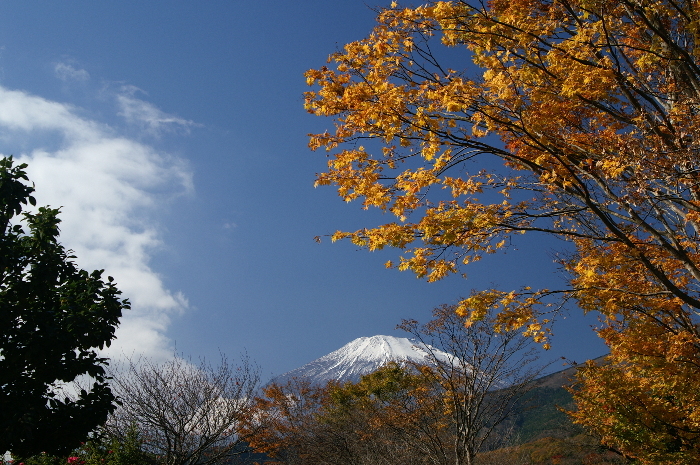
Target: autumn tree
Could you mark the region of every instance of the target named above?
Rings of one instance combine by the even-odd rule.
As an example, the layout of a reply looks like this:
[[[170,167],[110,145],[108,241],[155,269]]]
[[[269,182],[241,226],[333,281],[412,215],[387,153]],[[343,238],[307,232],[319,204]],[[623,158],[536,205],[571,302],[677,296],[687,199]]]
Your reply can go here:
[[[261,395],[255,397],[254,412],[244,424],[244,433],[248,439],[251,447],[257,452],[264,453],[271,457],[275,463],[290,465],[309,463],[318,463],[329,455],[327,445],[334,442],[332,435],[322,430],[321,426],[316,420],[316,416],[324,403],[328,401],[328,386],[317,386],[303,379],[294,378],[283,384],[271,383],[263,388]]]
[[[645,377],[658,369],[667,387],[700,383],[700,274],[698,249],[700,141],[700,68],[698,64],[699,12],[694,0],[495,0],[488,2],[440,1],[409,9],[393,4],[379,13],[373,33],[329,56],[329,65],[306,72],[307,82],[316,88],[306,94],[306,109],[314,115],[332,117],[335,130],[310,136],[310,148],[329,151],[328,171],[317,175],[317,185],[335,185],[344,201],[360,200],[364,208],[377,207],[397,219],[379,226],[334,233],[333,240],[346,239],[370,251],[392,246],[402,250],[402,257],[386,266],[410,271],[433,282],[488,254],[509,248],[522,233],[540,233],[570,241],[572,252],[559,261],[571,278],[562,289],[486,289],[461,300],[456,312],[474,322],[495,310],[497,329],[519,328],[546,346],[553,305],[574,299],[583,310],[600,312],[603,333],[622,379],[633,378],[643,386]],[[695,433],[698,401],[688,398],[668,411],[677,427]],[[614,435],[604,434],[605,442],[641,459],[654,461],[652,452]],[[680,441],[676,453],[697,453],[697,442]],[[661,406],[667,396],[662,389],[650,398]],[[663,350],[648,350],[651,341],[664,341]],[[637,354],[624,363],[616,354]],[[442,54],[441,46],[454,49]]]
[[[535,364],[537,359],[531,339],[523,337],[520,331],[512,330],[496,332],[494,328],[495,318],[490,315],[465,325],[464,318],[456,314],[454,306],[444,305],[433,309],[433,319],[422,325],[414,320],[405,320],[400,327],[413,335],[420,348],[427,352],[427,365],[421,368],[422,375],[443,390],[442,400],[444,411],[449,414],[454,433],[450,448],[455,456],[451,463],[470,465],[475,463],[477,453],[507,445],[515,417],[525,406],[523,401],[526,394],[536,386],[534,382],[545,366]],[[441,353],[447,353],[452,356],[447,359]]]
[[[391,363],[363,377],[357,382],[340,383],[333,381],[324,386],[315,386],[302,379],[293,379],[282,385],[272,384],[263,389],[263,395],[257,398],[258,411],[252,418],[256,430],[251,436],[250,445],[257,451],[266,453],[279,463],[287,465],[300,464],[353,464],[392,465],[396,463],[409,464],[454,464],[452,457],[450,419],[443,408],[441,387],[412,368]]]
[[[348,451],[364,463],[371,464],[436,464],[446,465],[455,463],[452,421],[444,402],[445,393],[442,385],[423,372],[426,367],[415,367],[391,362],[371,373],[365,375],[356,383],[330,386],[328,400],[323,406],[318,416],[318,421],[345,433]]]
[[[0,453],[11,452],[16,459],[44,452],[60,454],[70,451],[86,439],[89,433],[103,423],[116,406],[105,371],[107,359],[98,355],[98,350],[110,345],[123,310],[129,307],[110,276],[104,280],[101,269],[91,272],[79,269],[74,261],[75,257],[58,242],[60,218],[58,209],[39,207],[35,213],[21,212],[30,204],[35,206],[34,189],[28,182],[24,164],[14,165],[13,158],[0,158]],[[64,388],[80,378],[87,387],[72,394]]]
[[[203,360],[196,364],[179,357],[159,364],[146,359],[128,362],[126,366],[113,372],[113,388],[120,401],[120,406],[106,423],[106,429],[111,438],[126,439],[135,425],[142,441],[142,451],[157,458],[157,462],[167,465],[210,465],[228,463],[246,450],[243,426],[252,413],[253,397],[258,386],[259,376],[257,369],[244,358],[238,366],[232,365],[223,354],[218,365],[213,365]]]
[[[570,390],[574,396],[578,409],[569,413],[575,420],[615,449],[628,456],[640,458],[643,463],[663,464],[696,463],[700,458],[700,385],[697,347],[687,341],[679,340],[660,322],[641,317],[627,323],[626,327],[618,328],[619,323],[599,331],[612,349],[604,364],[598,365],[591,361],[577,373],[577,382]]]

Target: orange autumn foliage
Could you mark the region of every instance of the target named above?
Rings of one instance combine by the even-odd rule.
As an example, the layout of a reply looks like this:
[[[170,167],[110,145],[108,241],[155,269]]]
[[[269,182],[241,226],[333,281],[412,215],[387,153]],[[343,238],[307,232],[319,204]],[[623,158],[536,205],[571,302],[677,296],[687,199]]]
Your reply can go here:
[[[318,420],[339,429],[345,428],[361,447],[357,456],[369,459],[366,463],[447,464],[457,463],[451,446],[454,442],[451,419],[445,408],[442,387],[429,376],[414,367],[402,366],[394,361],[364,376],[356,383],[348,383],[332,387],[329,392],[329,399]],[[426,366],[420,369],[430,371]]]
[[[330,56],[328,65],[305,73],[312,90],[305,95],[307,111],[334,119],[334,131],[311,135],[310,148],[329,151],[328,171],[318,174],[317,185],[334,185],[344,201],[360,200],[365,208],[376,207],[396,218],[384,225],[334,233],[333,240],[346,239],[371,251],[393,246],[403,252],[397,263],[387,264],[431,281],[440,280],[469,263],[509,247],[514,236],[535,231],[570,241],[575,252],[562,263],[572,278],[567,289],[484,290],[462,300],[457,311],[475,321],[497,310],[497,328],[524,328],[525,333],[546,344],[552,297],[577,300],[584,310],[601,312],[601,335],[611,347],[611,364],[629,384],[653,401],[665,397],[644,381],[663,372],[668,391],[682,383],[700,391],[700,245],[697,238],[700,224],[700,46],[700,6],[696,0],[493,0],[487,2],[439,1],[408,9],[393,4],[380,12],[373,33]],[[665,409],[660,421],[696,434],[697,400],[688,396],[681,409]],[[607,443],[652,464],[656,452],[600,429]],[[698,454],[697,446],[683,439],[667,453]],[[604,368],[590,368],[581,375],[593,380]],[[663,346],[649,353],[649,344]],[[582,401],[581,412],[592,407]]]
[[[611,353],[600,367],[591,361],[577,373],[578,382],[572,390],[578,410],[569,413],[574,420],[599,436],[603,443],[613,446],[621,452],[644,463],[659,464],[698,463],[700,459],[700,395],[697,359],[699,340],[697,336],[675,327],[669,317],[641,315],[636,318],[613,324],[601,330],[600,334],[611,348]]]
[[[278,464],[336,464],[359,463],[420,465],[434,463],[454,463],[450,455],[451,436],[448,431],[449,417],[442,407],[441,396],[436,394],[436,386],[427,378],[395,363],[391,363],[355,382],[339,383],[331,382],[325,386],[314,386],[302,379],[295,379],[284,385],[271,384],[263,390],[262,396],[256,398],[257,412],[250,426],[250,447],[257,452],[265,452]]]
[[[313,463],[313,458],[324,453],[322,448],[313,447],[319,440],[314,432],[316,424],[315,416],[321,407],[328,399],[328,387],[315,386],[303,380],[294,379],[284,385],[271,384],[263,388],[261,395],[256,397],[254,403],[254,414],[250,416],[244,430],[248,438],[250,447],[256,452],[266,454],[276,461],[264,463],[280,464]]]

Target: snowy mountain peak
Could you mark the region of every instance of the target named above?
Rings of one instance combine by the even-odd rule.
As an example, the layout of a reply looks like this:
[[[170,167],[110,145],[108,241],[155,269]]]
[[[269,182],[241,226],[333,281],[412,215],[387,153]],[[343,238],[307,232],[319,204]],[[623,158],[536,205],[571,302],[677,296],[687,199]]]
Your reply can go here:
[[[279,384],[283,384],[292,378],[305,378],[316,384],[324,384],[331,380],[358,382],[361,376],[372,372],[391,361],[400,362],[409,361],[419,363],[429,363],[428,352],[423,344],[410,339],[381,335],[369,337],[362,337],[354,340],[339,349],[296,369],[277,377],[273,381]],[[433,348],[434,355],[439,359],[445,361],[452,359],[451,355]]]

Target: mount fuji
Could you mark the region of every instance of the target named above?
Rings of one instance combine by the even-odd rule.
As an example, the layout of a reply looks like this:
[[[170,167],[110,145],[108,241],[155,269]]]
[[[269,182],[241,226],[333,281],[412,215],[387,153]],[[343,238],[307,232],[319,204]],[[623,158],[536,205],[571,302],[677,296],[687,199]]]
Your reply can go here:
[[[354,340],[339,349],[298,368],[275,378],[271,381],[281,385],[293,378],[304,378],[314,384],[322,385],[331,380],[336,380],[342,382],[358,382],[361,376],[372,372],[389,362],[413,362],[423,364],[431,364],[429,350],[440,361],[449,362],[454,361],[454,356],[411,339],[390,336],[378,335],[370,337],[362,337]]]

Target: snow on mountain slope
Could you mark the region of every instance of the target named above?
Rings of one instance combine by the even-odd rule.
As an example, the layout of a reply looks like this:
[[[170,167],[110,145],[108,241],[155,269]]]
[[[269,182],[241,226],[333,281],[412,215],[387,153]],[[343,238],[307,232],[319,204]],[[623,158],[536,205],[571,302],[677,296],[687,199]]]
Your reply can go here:
[[[367,374],[392,361],[400,362],[407,361],[422,363],[430,363],[425,346],[420,343],[407,338],[401,338],[390,336],[377,335],[370,337],[362,337],[354,340],[339,349],[296,369],[277,377],[272,380],[278,384],[283,384],[292,378],[305,378],[316,384],[324,384],[331,380],[358,382],[362,375]],[[434,354],[440,361],[449,362],[454,356],[436,349],[432,349]]]

